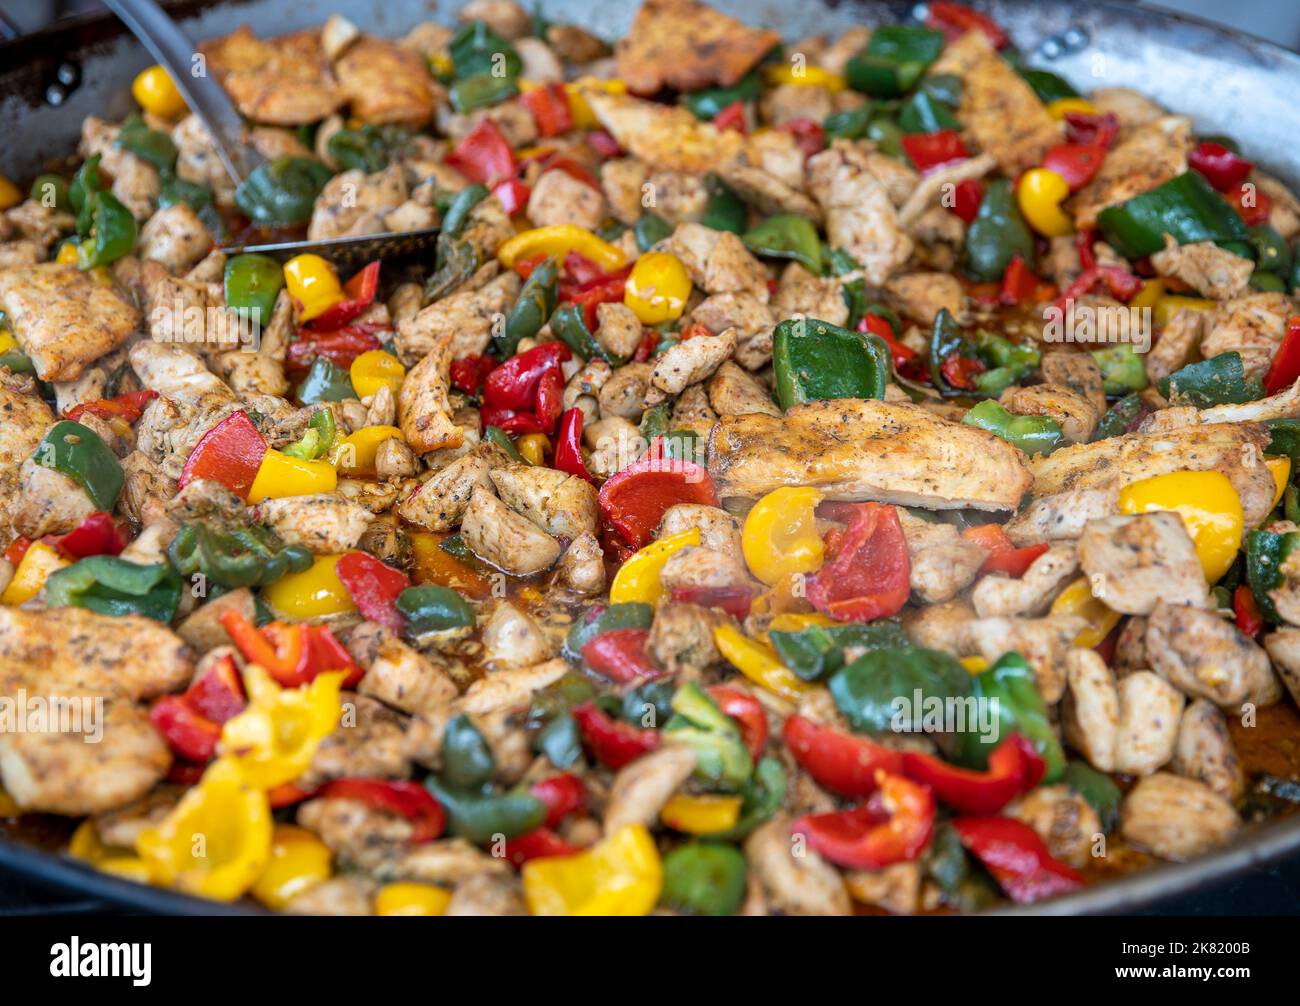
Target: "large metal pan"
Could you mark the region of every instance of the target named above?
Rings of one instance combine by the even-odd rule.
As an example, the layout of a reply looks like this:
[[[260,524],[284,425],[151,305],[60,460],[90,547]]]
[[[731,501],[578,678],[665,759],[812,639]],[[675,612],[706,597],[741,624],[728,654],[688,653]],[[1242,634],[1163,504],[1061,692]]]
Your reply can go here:
[[[1082,91],[1102,86],[1132,86],[1174,111],[1192,116],[1201,133],[1229,133],[1240,141],[1244,154],[1292,183],[1300,182],[1300,161],[1294,95],[1300,92],[1300,56],[1279,46],[1183,16],[1113,3],[1056,3],[1039,0],[993,0],[982,5],[1008,29],[1016,45],[1036,63],[1065,76]],[[142,48],[109,16],[91,16],[0,46],[0,172],[16,179],[33,176],[52,158],[65,157],[75,149],[82,119],[89,114],[123,117],[130,110],[129,83],[150,61]],[[1214,886],[1300,853],[1300,816],[1249,828],[1233,846],[1185,865],[1158,867],[1032,908],[1001,911],[1048,914],[1121,913],[1152,909],[1165,899]],[[214,4],[177,0],[165,4],[194,38],[212,37],[249,22],[265,35],[321,24],[332,11],[344,14],[378,35],[395,35],[428,18],[450,22],[458,4],[407,0],[228,0]],[[18,870],[34,879],[127,910],[189,914],[250,911],[239,906],[222,906],[125,882],[11,838],[0,837],[0,868]],[[801,0],[797,2],[711,0],[715,5],[749,21],[776,25],[786,39],[897,19],[918,5],[877,0]],[[614,38],[628,28],[637,3],[631,0],[592,5],[586,0],[543,0],[544,12]]]

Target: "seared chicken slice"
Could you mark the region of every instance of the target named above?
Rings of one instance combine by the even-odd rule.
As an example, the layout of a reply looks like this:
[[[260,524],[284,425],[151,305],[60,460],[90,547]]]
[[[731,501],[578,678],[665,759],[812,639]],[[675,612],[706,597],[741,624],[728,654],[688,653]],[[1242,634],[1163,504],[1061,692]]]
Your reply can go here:
[[[744,847],[747,863],[758,882],[770,908],[787,915],[812,916],[834,916],[851,914],[851,903],[840,873],[817,853],[804,848],[801,855],[795,856],[790,833],[792,821],[788,814],[779,813],[776,817],[753,832],[745,842]]]
[[[333,493],[267,499],[254,508],[254,519],[271,527],[286,544],[300,545],[319,555],[337,554],[355,548],[374,517],[368,510]]]
[[[980,617],[997,616],[1032,616],[1042,614],[1069,580],[1074,577],[1079,567],[1078,553],[1072,544],[1063,544],[1054,546],[1036,558],[1020,578],[992,574],[981,579],[971,593],[971,601]]]
[[[1186,861],[1227,843],[1240,828],[1241,822],[1230,803],[1201,782],[1162,772],[1140,780],[1127,795],[1121,808],[1120,834],[1128,842],[1161,858],[1178,862]]]
[[[1120,701],[1114,674],[1095,651],[1072,647],[1066,654],[1067,691],[1062,704],[1062,725],[1065,738],[1095,768],[1103,772],[1115,772],[1120,728]]]
[[[419,455],[439,449],[460,447],[464,432],[452,421],[449,397],[449,370],[452,358],[453,331],[446,331],[439,335],[427,354],[406,374],[398,394],[397,407],[398,420],[407,444]]]
[[[1102,834],[1101,819],[1085,798],[1063,783],[1039,787],[1012,803],[1005,811],[1006,815],[1020,820],[1034,829],[1047,845],[1053,857],[1076,867],[1083,867],[1091,856],[1096,836]]]
[[[734,130],[719,130],[710,123],[702,122],[685,108],[644,100],[627,95],[614,95],[594,87],[581,87],[580,92],[601,124],[618,142],[619,146],[641,161],[663,169],[700,173],[710,171],[734,159],[743,146],[743,136]]]
[[[728,329],[716,335],[698,336],[675,344],[659,355],[650,375],[650,384],[670,395],[678,394],[688,386],[709,378],[734,351],[737,342],[734,330]]]
[[[246,24],[225,37],[200,44],[199,49],[206,57],[208,64],[243,115],[255,122],[287,126],[303,125],[321,120],[337,110],[345,101],[326,65],[319,31],[303,31],[266,41],[259,39]]]
[[[1159,276],[1176,278],[1204,296],[1218,300],[1224,300],[1240,296],[1246,292],[1255,264],[1251,261],[1208,241],[1180,245],[1166,233],[1166,247],[1150,256],[1151,264]]]
[[[1039,618],[991,617],[978,618],[960,623],[956,628],[955,650],[964,655],[977,655],[992,663],[1008,651],[1017,650],[1027,661],[1035,673],[1042,696],[1049,705],[1059,701],[1065,689],[1066,678],[1064,659],[1075,638],[1087,625],[1081,616],[1053,614]]]
[[[433,80],[426,59],[393,41],[364,35],[350,43],[333,65],[339,86],[354,116],[367,123],[395,123],[415,127],[423,126],[433,117],[436,101],[442,90]]]
[[[1204,608],[1167,604],[1162,600],[1156,604],[1147,621],[1145,648],[1153,669],[1189,696],[1208,699],[1228,711],[1236,711],[1243,701],[1265,706],[1277,702],[1282,692],[1270,666],[1268,654],[1231,622]]]
[[[346,634],[343,641],[353,657],[367,672],[358,685],[358,691],[404,712],[428,714],[444,709],[456,696],[458,691],[453,681],[425,656],[405,643],[395,634],[380,624],[366,621]]]
[[[381,703],[363,694],[344,692],[341,697],[344,711],[341,724],[319,744],[309,768],[302,778],[301,785],[307,789],[314,789],[332,779],[345,778],[404,779],[409,775],[411,766],[404,742],[405,718]]]
[[[483,441],[418,485],[397,507],[397,512],[402,518],[434,531],[448,531],[459,525],[469,504],[470,498],[477,487],[490,487],[488,476],[491,469],[507,462],[509,458],[491,441]]]
[[[1153,672],[1140,670],[1124,677],[1118,681],[1119,719],[1116,743],[1115,771],[1127,775],[1139,776],[1151,774],[1169,762],[1173,756],[1181,722],[1184,699],[1178,689]]]
[[[433,303],[419,312],[413,319],[399,323],[395,344],[398,354],[408,366],[416,363],[428,354],[436,352],[445,338],[450,338],[452,359],[483,352],[491,340],[493,320],[509,309],[520,289],[520,278],[513,272],[505,272],[478,289],[458,291]]]
[[[962,536],[956,527],[950,524],[927,521],[900,509],[898,513],[907,543],[910,567],[910,586],[914,595],[924,603],[937,603],[951,600],[974,580],[988,555],[985,550]]]
[[[23,462],[19,470],[19,494],[16,506],[10,510],[8,515],[18,533],[30,539],[38,539],[46,535],[68,533],[100,508],[91,499],[82,485],[71,477],[53,468],[41,465],[32,457]]]
[[[568,672],[568,664],[563,658],[556,658],[530,666],[490,671],[477,680],[452,705],[453,714],[463,713],[479,715],[526,707],[534,693],[557,681]]]
[[[1190,119],[1179,116],[1164,116],[1134,130],[1111,149],[1097,174],[1081,189],[1070,198],[1065,208],[1074,214],[1076,228],[1093,228],[1101,211],[1155,188],[1188,170],[1186,155],[1192,144]]]
[[[140,258],[157,261],[173,273],[183,273],[193,266],[208,253],[213,244],[213,238],[207,227],[186,203],[175,203],[156,212],[140,230]]]
[[[461,532],[466,544],[477,556],[511,575],[523,576],[550,568],[560,556],[561,549],[557,541],[532,521],[512,510],[484,486],[476,486],[462,520]]]
[[[595,487],[584,479],[554,469],[522,463],[512,463],[489,471],[489,476],[502,502],[555,537],[575,539],[585,532],[595,533],[598,527],[599,511]]]
[[[1242,768],[1232,741],[1225,716],[1213,703],[1203,699],[1196,699],[1187,706],[1182,717],[1171,767],[1174,772],[1202,783],[1226,800],[1234,801],[1243,793],[1245,781]]]
[[[810,191],[825,212],[827,238],[832,247],[845,250],[861,264],[863,274],[871,286],[880,287],[907,261],[913,251],[913,241],[901,228],[896,211],[885,188],[871,171],[866,155],[849,141],[835,139],[829,148],[811,157],[807,166]]]
[[[629,31],[615,46],[617,74],[635,94],[653,94],[666,87],[686,92],[716,85],[732,87],[781,40],[771,28],[753,28],[697,0],[647,0],[639,9]]]
[[[1264,376],[1287,330],[1287,319],[1293,312],[1292,302],[1284,293],[1262,291],[1224,302],[1205,320],[1205,334],[1201,341],[1201,354],[1207,359],[1233,351],[1240,353],[1247,376]]]
[[[695,750],[686,744],[666,744],[659,749],[634,760],[619,770],[612,781],[604,819],[604,832],[608,835],[629,824],[639,824],[650,828],[657,822],[660,812],[673,794],[691,775],[696,766],[697,758]]]
[[[1127,614],[1149,614],[1159,600],[1176,605],[1205,605],[1209,588],[1195,547],[1178,514],[1165,510],[1137,515],[1119,515],[1091,521],[1085,526],[1078,543],[1080,561],[1091,582],[1093,594],[1114,610]]]
[[[543,629],[532,616],[513,603],[504,600],[494,607],[483,628],[484,663],[499,668],[503,667],[535,665],[552,657],[552,646]]]
[[[594,533],[585,532],[575,538],[559,560],[556,567],[560,582],[571,590],[583,594],[598,594],[604,589],[605,575],[603,551]]]

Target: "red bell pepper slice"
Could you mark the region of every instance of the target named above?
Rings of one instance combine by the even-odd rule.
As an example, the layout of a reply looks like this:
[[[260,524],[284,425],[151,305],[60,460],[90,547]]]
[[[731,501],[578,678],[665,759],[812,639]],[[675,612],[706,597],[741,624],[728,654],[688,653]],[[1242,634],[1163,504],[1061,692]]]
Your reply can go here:
[[[966,848],[990,871],[1008,896],[1017,903],[1031,903],[1045,898],[1075,890],[1083,886],[1083,878],[1072,868],[1054,859],[1044,842],[1030,826],[1016,819],[1004,817],[968,817],[953,820],[952,825]]]
[[[877,772],[879,789],[863,805],[848,811],[799,817],[792,825],[792,833],[804,835],[809,847],[834,864],[851,869],[879,869],[896,863],[914,860],[928,844],[933,828],[936,804],[928,788],[903,777],[881,771]]]
[[[778,131],[789,133],[795,138],[796,144],[807,159],[826,147],[826,139],[824,129],[818,122],[808,118],[796,118],[785,122],[777,127]]]
[[[942,378],[953,388],[963,390],[973,390],[975,386],[974,378],[987,369],[982,361],[976,358],[964,356],[954,353],[943,360],[940,369]]]
[[[989,552],[989,556],[981,568],[980,574],[998,572],[1005,573],[1014,578],[1022,577],[1030,565],[1041,555],[1048,551],[1049,545],[1043,543],[1017,548],[1000,525],[994,523],[967,528],[961,533],[964,538]]]
[[[1046,770],[1046,764],[1028,740],[1018,733],[1013,733],[1000,743],[989,757],[987,771],[976,771],[951,765],[934,756],[910,751],[903,753],[904,775],[928,786],[938,800],[964,813],[984,816],[995,814],[1018,796],[1031,790],[1040,782]]]
[[[6,548],[3,554],[5,559],[11,563],[15,567],[20,564],[27,551],[33,543],[32,539],[22,536],[17,536]]]
[[[272,622],[258,629],[239,612],[232,609],[221,613],[219,620],[246,660],[260,665],[283,687],[293,688],[310,682],[320,673],[339,670],[348,672],[343,687],[353,687],[364,675],[364,670],[357,664],[328,627]]]
[[[948,44],[954,42],[969,31],[980,31],[995,48],[1001,49],[1009,45],[1009,38],[1005,31],[991,18],[964,5],[941,0],[933,0],[928,5],[925,26],[943,33]]]
[[[1085,229],[1077,232],[1075,240],[1076,248],[1082,270],[1086,272],[1095,269],[1097,265],[1094,249],[1094,244],[1097,234],[1096,229]]]
[[[1233,596],[1233,606],[1236,626],[1246,635],[1252,637],[1256,636],[1262,628],[1264,623],[1262,615],[1255,600],[1253,593],[1248,585],[1242,584],[1235,589]]]
[[[99,400],[77,404],[64,412],[65,418],[76,421],[88,412],[103,419],[121,418],[133,424],[139,420],[148,402],[157,397],[159,392],[149,389],[139,391]]]
[[[1271,212],[1272,200],[1268,194],[1254,185],[1243,183],[1224,192],[1223,196],[1237,212],[1248,226],[1256,226],[1267,223]]]
[[[492,189],[492,193],[503,205],[508,215],[512,216],[521,212],[526,208],[531,195],[531,188],[517,179],[508,179],[501,182]]]
[[[803,716],[795,715],[787,718],[783,731],[783,739],[792,756],[817,784],[842,796],[865,797],[875,792],[878,785],[876,772],[880,770],[893,774],[902,773],[903,762],[900,752],[855,735],[847,734],[832,727],[820,725]]]
[[[99,555],[118,555],[125,547],[126,541],[120,529],[109,513],[100,510],[86,517],[78,527],[63,535],[53,539],[52,543],[67,555],[77,558],[82,558]]]
[[[228,654],[216,662],[186,690],[183,697],[199,714],[216,723],[223,724],[242,711],[247,706],[242,683],[234,658]]]
[[[220,482],[242,499],[246,499],[267,450],[267,443],[243,410],[233,413],[204,434],[187,459],[177,484],[179,490],[197,479],[210,479]]]
[[[567,94],[562,83],[553,82],[524,93],[520,99],[531,114],[537,127],[538,134],[543,137],[553,137],[570,131],[573,127],[573,118]]]
[[[452,386],[472,396],[477,396],[487,376],[497,365],[497,361],[489,356],[480,354],[461,357],[452,361],[449,368],[449,375]]]
[[[150,720],[172,750],[181,757],[196,763],[206,763],[214,757],[221,734],[221,726],[198,713],[182,696],[171,695],[164,697],[154,704],[149,713]]]
[[[267,791],[268,803],[272,809],[278,809],[299,803],[315,795],[317,791],[303,787],[294,782],[279,785]]]
[[[966,179],[958,182],[953,191],[952,205],[947,207],[968,225],[974,221],[977,215],[983,198],[983,188],[976,179]]]
[[[566,841],[548,827],[541,827],[531,832],[506,841],[504,851],[505,859],[517,867],[533,859],[573,855],[582,851],[582,847],[573,844]]]
[[[636,628],[620,628],[604,632],[587,642],[581,649],[582,656],[595,672],[611,680],[622,684],[662,677],[666,672],[655,665],[646,652],[649,630]]]
[[[638,728],[612,718],[589,701],[573,708],[571,713],[583,736],[585,747],[594,758],[611,769],[618,769],[660,746],[661,736],[656,730]]]
[[[446,158],[446,163],[472,182],[492,186],[501,181],[514,176],[516,172],[516,162],[510,145],[496,124],[490,119],[484,117],[461,141]]]
[[[642,337],[633,356],[633,362],[646,362],[656,350],[661,339],[660,333],[653,329],[643,329]]]
[[[483,402],[490,406],[515,410],[532,410],[536,404],[537,387],[543,375],[550,370],[559,370],[562,363],[570,359],[573,353],[564,342],[552,341],[534,347],[510,358],[491,371],[486,377],[483,387]]]
[[[405,627],[406,619],[396,607],[396,600],[399,594],[410,586],[409,578],[405,574],[363,551],[349,551],[339,558],[335,567],[336,575],[348,591],[361,614],[371,621],[377,622],[400,634]]]
[[[681,586],[673,588],[671,596],[673,601],[694,604],[704,607],[716,608],[742,620],[747,617],[752,606],[753,592],[749,587],[740,585],[728,586]]]
[[[443,807],[423,786],[411,781],[391,781],[361,778],[347,778],[330,781],[317,792],[321,798],[354,800],[372,807],[398,814],[413,823],[412,843],[417,844],[428,843],[443,834],[446,817]]]
[[[617,141],[613,136],[604,130],[593,130],[586,133],[585,142],[598,154],[605,159],[621,157],[623,152]]]
[[[551,153],[541,162],[542,172],[553,170],[562,171],[574,179],[598,191],[603,191],[599,179],[585,166],[572,158],[556,153]]]
[[[490,426],[496,426],[513,437],[545,432],[542,423],[532,412],[522,412],[510,409],[502,409],[490,406],[482,406],[480,410],[480,419],[484,430]]]
[[[1094,144],[1068,143],[1055,145],[1048,150],[1044,157],[1042,166],[1056,173],[1066,180],[1071,192],[1077,191],[1089,182],[1100,170],[1106,154],[1105,149]]]
[[[1254,168],[1254,164],[1244,159],[1220,144],[1208,141],[1199,143],[1188,155],[1188,165],[1206,178],[1213,188],[1221,192],[1225,192],[1234,186],[1238,185],[1248,177]]]
[[[914,350],[898,341],[888,320],[877,314],[869,313],[862,318],[856,327],[857,331],[874,335],[884,341],[889,349],[895,370],[902,375],[911,379],[929,381],[928,376],[921,365],[919,354]]]
[[[389,331],[386,326],[373,323],[354,323],[332,331],[300,329],[295,340],[288,345],[286,355],[286,370],[291,376],[305,373],[317,357],[324,357],[346,371],[361,353],[381,348],[381,342],[377,333]]]
[[[309,626],[306,630],[310,669],[306,680],[310,681],[318,674],[331,671],[346,671],[347,673],[342,683],[342,688],[354,688],[365,675],[365,669],[355,662],[348,651],[337,639],[330,628],[326,626]]]
[[[1287,332],[1279,347],[1264,381],[1264,385],[1268,394],[1273,395],[1291,386],[1300,376],[1300,316],[1292,316],[1287,323]]]
[[[534,411],[544,433],[548,435],[553,434],[563,409],[564,378],[559,366],[546,370],[539,381],[536,390]]]
[[[1070,143],[1091,145],[1108,149],[1118,133],[1119,121],[1115,113],[1098,114],[1075,112],[1067,112],[1065,118],[1067,139]]]
[[[923,174],[951,162],[968,158],[969,152],[958,133],[953,130],[944,130],[932,133],[904,135],[899,142],[915,168]]]
[[[1001,297],[1002,304],[1016,305],[1032,299],[1037,292],[1038,280],[1026,264],[1022,256],[1017,254],[1008,264],[1003,274]]]
[[[585,785],[579,777],[571,773],[560,773],[534,782],[529,789],[529,793],[543,803],[547,809],[547,814],[543,823],[545,827],[552,828],[557,826],[567,817],[585,809],[588,797]]]
[[[711,119],[712,125],[719,130],[734,130],[743,134],[747,133],[747,121],[745,111],[745,105],[742,100],[738,100],[726,106]]]
[[[349,279],[343,288],[345,299],[333,305],[311,321],[310,327],[319,331],[326,332],[341,328],[364,312],[374,301],[379,288],[381,262],[377,260],[366,266]]]
[[[646,545],[668,507],[680,503],[696,503],[719,506],[719,498],[707,470],[693,462],[680,459],[643,458],[614,475],[600,489],[598,499],[603,514],[629,544],[638,549]]]
[[[736,721],[740,729],[742,739],[754,762],[761,758],[765,749],[769,731],[766,713],[761,704],[751,695],[738,689],[716,684],[705,690],[723,713]]]
[[[876,503],[857,504],[857,514],[834,545],[822,569],[807,582],[807,598],[817,610],[838,621],[866,621],[895,614],[906,603],[909,593],[910,566],[906,542],[895,507]]]
[[[557,470],[580,477],[594,484],[594,480],[587,467],[581,451],[581,442],[584,417],[581,409],[575,407],[564,412],[560,419],[552,461],[552,466]]]
[[[206,769],[206,765],[189,762],[177,757],[173,762],[165,777],[166,781],[175,785],[190,786],[197,784]]]

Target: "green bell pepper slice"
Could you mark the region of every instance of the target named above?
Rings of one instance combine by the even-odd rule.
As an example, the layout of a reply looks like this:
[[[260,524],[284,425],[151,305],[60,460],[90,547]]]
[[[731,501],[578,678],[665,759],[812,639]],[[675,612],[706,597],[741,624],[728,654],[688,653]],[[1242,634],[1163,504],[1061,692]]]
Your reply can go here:
[[[740,842],[758,827],[770,820],[783,804],[787,790],[787,776],[785,768],[777,758],[765,755],[756,765],[750,778],[738,789],[743,798],[739,820],[731,829],[711,834],[710,838],[715,841]]]
[[[1104,393],[1108,395],[1121,395],[1142,390],[1147,387],[1148,381],[1143,359],[1130,344],[1120,343],[1103,349],[1090,351],[1090,354],[1102,372]]]
[[[1094,442],[1125,434],[1139,422],[1149,409],[1141,395],[1136,392],[1131,392],[1115,403],[1100,420],[1092,438]]]
[[[938,31],[912,25],[883,25],[874,29],[866,46],[845,65],[845,76],[851,88],[878,97],[898,97],[910,91],[928,67],[942,53],[945,37]]]
[[[91,205],[91,196],[103,190],[103,181],[98,170],[102,155],[96,154],[86,159],[74,174],[68,190],[68,197],[71,210],[76,216],[76,226],[78,233],[84,237],[91,229],[93,209]]]
[[[672,406],[670,402],[663,402],[644,411],[638,430],[642,438],[649,443],[657,437],[666,435],[669,430]]]
[[[1041,351],[1032,344],[1018,343],[980,328],[968,341],[976,356],[990,368],[974,377],[976,393],[993,397],[1000,395],[1007,387],[1021,380],[1037,369],[1041,362]]]
[[[581,654],[582,648],[598,635],[612,630],[625,628],[648,629],[653,621],[653,606],[642,602],[621,602],[602,607],[589,607],[576,620],[567,634],[560,653],[573,665],[581,666],[583,662]]]
[[[816,228],[807,218],[794,214],[780,214],[769,217],[743,235],[742,240],[750,251],[760,256],[788,259],[795,261],[815,275],[821,275],[823,266],[820,241]]]
[[[692,682],[678,689],[672,700],[673,714],[663,726],[664,742],[681,743],[693,748],[697,757],[695,777],[729,788],[739,787],[750,778],[753,767],[752,760],[734,720],[724,714],[699,686]]]
[[[1005,654],[989,668],[972,678],[971,697],[997,717],[997,725],[991,736],[986,736],[972,726],[958,736],[957,761],[968,767],[982,769],[987,767],[988,757],[1007,736],[1017,730],[1029,740],[1046,763],[1045,784],[1060,780],[1065,770],[1065,755],[1053,727],[1034,672],[1023,656],[1013,651]]]
[[[1164,249],[1164,234],[1170,234],[1180,245],[1204,241],[1249,244],[1250,233],[1238,213],[1214,190],[1203,176],[1195,171],[1188,171],[1155,188],[1100,212],[1097,219],[1100,232],[1107,242],[1126,258],[1136,259]]]
[[[1112,832],[1118,823],[1122,793],[1110,776],[1093,768],[1085,762],[1072,759],[1066,766],[1061,780],[1082,797],[1098,813],[1104,834]]]
[[[1256,273],[1264,273],[1284,277],[1290,272],[1293,264],[1293,256],[1290,246],[1275,229],[1267,224],[1261,224],[1250,228],[1249,232],[1256,262]]]
[[[538,732],[533,741],[532,746],[534,751],[543,755],[558,769],[566,769],[575,764],[583,754],[581,731],[571,715],[564,713],[555,717]]]
[[[902,158],[903,152],[901,143],[904,132],[891,115],[881,113],[873,116],[868,124],[866,136],[876,144],[877,149],[889,156],[896,158]]]
[[[866,398],[883,399],[891,370],[891,355],[883,341],[877,337],[844,329],[816,319],[787,319],[776,326],[773,342],[773,354],[777,399],[783,410],[802,402],[842,398]]]
[[[235,200],[240,210],[256,225],[265,227],[298,225],[309,221],[317,198],[325,185],[334,175],[329,168],[317,159],[283,155],[265,162],[253,170],[236,189]]]
[[[829,141],[836,138],[857,139],[866,137],[872,114],[870,102],[855,108],[834,112],[823,120],[823,131]]]
[[[326,144],[328,155],[344,169],[360,169],[369,175],[383,170],[395,159],[400,158],[411,141],[413,134],[409,129],[395,124],[365,124],[355,129],[344,128],[336,131],[329,138]]]
[[[487,785],[497,765],[491,747],[467,714],[460,714],[449,721],[444,730],[441,746],[442,778],[448,785],[460,790],[472,790]]]
[[[485,429],[484,438],[490,441],[503,451],[515,462],[524,462],[524,458],[506,431],[496,426],[490,426]]]
[[[514,46],[482,20],[474,20],[467,23],[458,30],[449,43],[449,53],[452,60],[454,79],[458,81],[474,76],[500,74],[507,78],[517,78],[522,71],[522,60]]]
[[[331,409],[325,408],[316,410],[311,415],[307,429],[299,440],[283,449],[286,455],[304,460],[316,460],[326,455],[332,446],[337,435],[337,429]]]
[[[459,238],[467,225],[472,211],[491,194],[485,185],[476,183],[466,187],[456,194],[449,204],[442,218],[441,233]]]
[[[37,464],[60,471],[81,484],[96,507],[101,510],[112,511],[123,486],[124,476],[120,462],[98,435],[88,428],[72,420],[62,420],[52,426],[34,452],[33,458]]]
[[[253,319],[261,326],[269,322],[279,293],[285,284],[283,269],[280,263],[269,256],[245,253],[233,256],[226,260],[223,277],[225,300],[226,306],[244,317]]]
[[[669,237],[673,233],[674,227],[661,217],[652,213],[643,213],[636,222],[633,229],[639,252],[645,252],[661,241]]]
[[[782,663],[800,678],[807,681],[820,680],[847,664],[846,654],[851,648],[855,655],[883,648],[906,649],[911,645],[899,622],[883,620],[877,622],[836,626],[813,626],[797,631],[772,630],[769,634],[770,640]]]
[[[109,555],[97,555],[50,573],[45,586],[47,604],[52,608],[74,606],[113,616],[140,614],[164,623],[170,622],[178,607],[182,588],[180,577],[167,563],[143,565]]]
[[[1033,268],[1035,257],[1035,244],[1033,235],[1022,217],[1009,180],[999,179],[989,184],[976,216],[968,228],[965,247],[965,268],[977,280],[988,282],[1000,281],[1007,266],[1016,255],[1021,256],[1029,268]]]
[[[556,308],[560,262],[554,257],[549,257],[534,267],[525,282],[515,303],[507,316],[500,336],[493,335],[494,348],[503,360],[515,355],[521,340],[534,337],[551,316]]]
[[[739,910],[745,899],[747,883],[745,856],[733,846],[724,843],[695,841],[678,847],[663,858],[663,884],[659,903],[670,909],[694,915],[709,916],[732,916]]]
[[[870,733],[900,732],[905,733],[922,732],[925,727],[925,706],[935,700],[966,696],[971,688],[971,676],[953,656],[942,651],[909,646],[902,647],[883,646],[865,653],[830,675],[827,687],[837,707],[855,731]],[[919,693],[921,697],[921,709],[910,701]],[[898,704],[900,696],[909,700],[904,708]]]
[[[1061,99],[1079,97],[1078,91],[1065,79],[1049,71],[1029,67],[1019,66],[1016,71],[1028,83],[1042,103],[1046,105]]]
[[[530,832],[541,826],[546,816],[546,807],[539,799],[527,794],[498,794],[490,792],[467,792],[454,787],[431,774],[423,781],[426,787],[443,807],[447,814],[449,832],[477,844],[486,844],[502,837],[508,840]]]
[[[437,584],[425,584],[406,588],[396,598],[395,605],[407,620],[407,634],[418,637],[427,633],[463,628],[472,628],[476,623],[476,616],[472,607],[453,589]]]
[[[121,126],[115,145],[153,165],[162,174],[169,174],[173,172],[178,156],[178,151],[170,136],[164,132],[150,128],[140,115],[136,114],[127,118]]]
[[[1265,272],[1256,270],[1250,277],[1248,283],[1249,289],[1259,292],[1278,293],[1286,293],[1286,287],[1284,279],[1275,273]]]
[[[716,87],[693,92],[686,94],[683,99],[685,105],[697,118],[706,121],[713,119],[726,108],[738,101],[752,101],[758,99],[762,86],[762,80],[757,72],[750,72],[736,84],[730,87]]]
[[[60,175],[48,173],[37,176],[29,191],[29,198],[45,207],[71,213],[73,209],[70,198],[68,181]]]
[[[748,207],[742,199],[715,174],[711,173],[705,176],[706,191],[708,195],[705,211],[700,222],[711,229],[741,234],[745,231],[748,219]]]
[[[1188,405],[1200,408],[1221,404],[1238,404],[1257,400],[1265,396],[1263,384],[1258,377],[1246,378],[1240,352],[1232,351],[1184,367],[1157,382],[1157,389],[1174,405]]]
[[[438,266],[426,281],[423,302],[426,306],[447,296],[472,277],[479,267],[479,256],[476,247],[470,242],[455,238],[445,232],[439,235],[436,245]]]
[[[489,74],[478,74],[455,82],[449,90],[449,97],[453,108],[457,113],[464,114],[478,109],[492,106],[519,95],[516,78]]]
[[[308,373],[297,389],[297,396],[300,403],[306,405],[322,402],[336,402],[357,397],[348,372],[325,357],[317,357],[313,361]]]
[[[111,192],[101,191],[90,194],[86,205],[90,214],[90,228],[84,239],[77,247],[78,268],[84,270],[108,265],[134,251],[137,239],[138,227],[134,216]]]
[[[914,94],[903,103],[898,113],[897,124],[904,134],[933,133],[948,130],[961,130],[961,124],[955,115],[954,108],[960,101],[960,82],[957,78],[943,75],[937,78],[928,78]],[[949,84],[949,80],[955,82],[955,97]],[[937,79],[940,83],[934,84]]]
[[[987,398],[968,410],[962,420],[963,424],[985,430],[1012,444],[1027,454],[1048,454],[1061,444],[1062,436],[1060,424],[1053,418],[1045,416],[1024,416],[1014,415],[996,401]]]
[[[1272,623],[1280,623],[1282,619],[1269,592],[1283,585],[1285,577],[1281,567],[1300,544],[1300,532],[1280,533],[1262,530],[1253,530],[1246,535],[1246,578],[1262,616]]]
[[[559,307],[550,318],[550,328],[556,338],[568,345],[575,355],[586,361],[594,356],[603,360],[612,367],[618,367],[624,362],[622,358],[610,352],[596,339],[587,326],[583,310],[578,304],[566,304]]]
[[[269,528],[256,526],[221,529],[200,523],[183,525],[168,547],[168,559],[180,575],[187,578],[200,574],[210,583],[229,589],[270,585],[289,573],[302,572],[311,567],[314,555],[301,545],[287,545]]]

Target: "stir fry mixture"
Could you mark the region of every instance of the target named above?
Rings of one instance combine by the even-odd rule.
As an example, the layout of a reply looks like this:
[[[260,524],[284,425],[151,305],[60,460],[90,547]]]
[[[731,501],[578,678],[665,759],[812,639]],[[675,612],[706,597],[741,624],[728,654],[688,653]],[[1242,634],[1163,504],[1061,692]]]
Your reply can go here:
[[[1024,64],[999,25],[958,4],[930,2],[926,19],[789,42],[690,0],[648,0],[616,44],[503,0],[474,0],[453,27],[428,22],[391,41],[334,16],[321,28],[268,39],[245,27],[200,49],[243,115],[262,163],[236,188],[164,70],[145,70],[133,85],[139,111],[120,123],[87,117],[78,154],[20,189],[0,185],[0,498],[7,527],[0,585],[0,818],[103,871],[196,895],[306,914],[827,914],[965,911],[1062,895],[1153,863],[1197,858],[1297,800],[1300,675],[1300,319],[1293,304],[1300,203],[1235,149],[1127,88],[1078,93],[1062,78]],[[220,245],[429,229],[440,234],[427,254],[343,269],[319,256],[224,255]]]

